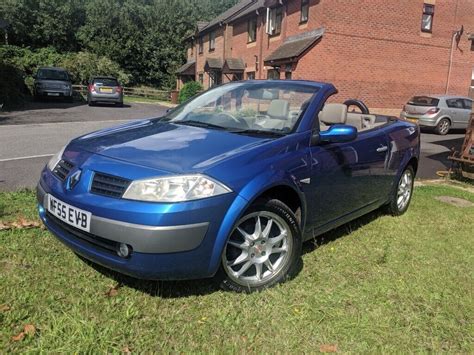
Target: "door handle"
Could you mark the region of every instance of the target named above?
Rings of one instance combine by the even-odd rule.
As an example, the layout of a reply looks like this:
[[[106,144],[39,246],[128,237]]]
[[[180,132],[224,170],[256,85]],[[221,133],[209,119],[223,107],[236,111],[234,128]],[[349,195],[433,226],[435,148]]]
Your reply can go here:
[[[379,153],[385,152],[389,149],[388,148],[387,146],[382,146],[376,149],[378,150],[375,150]]]

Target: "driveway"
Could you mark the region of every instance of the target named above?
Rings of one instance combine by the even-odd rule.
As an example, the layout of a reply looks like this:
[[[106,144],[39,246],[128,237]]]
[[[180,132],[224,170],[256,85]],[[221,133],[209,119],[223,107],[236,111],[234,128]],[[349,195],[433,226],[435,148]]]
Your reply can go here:
[[[92,122],[103,121],[126,120],[139,118],[154,117],[160,116],[165,112],[167,108],[161,105],[136,103],[126,104],[122,107],[116,107],[112,105],[103,105],[90,107],[82,102],[67,103],[54,101],[48,102],[35,102],[27,103],[22,109],[10,112],[0,112],[0,125],[36,124],[43,123],[70,122]]]

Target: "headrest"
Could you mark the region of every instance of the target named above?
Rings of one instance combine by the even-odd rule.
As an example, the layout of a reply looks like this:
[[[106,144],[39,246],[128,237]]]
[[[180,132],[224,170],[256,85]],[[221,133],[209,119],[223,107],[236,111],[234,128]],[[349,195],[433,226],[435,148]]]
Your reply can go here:
[[[287,119],[289,114],[289,105],[288,101],[284,100],[276,99],[277,100],[272,100],[267,111],[267,113],[271,118],[282,119]]]
[[[335,103],[326,103],[319,115],[320,122],[322,122],[328,125],[337,124],[345,124],[347,120],[347,106],[343,104]]]

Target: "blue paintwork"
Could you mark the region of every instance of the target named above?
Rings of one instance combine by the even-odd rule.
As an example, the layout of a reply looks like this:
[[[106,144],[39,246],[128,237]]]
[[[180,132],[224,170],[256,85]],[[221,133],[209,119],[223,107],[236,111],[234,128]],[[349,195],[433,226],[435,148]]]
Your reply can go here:
[[[306,239],[335,227],[386,203],[400,174],[411,159],[419,159],[419,129],[409,122],[393,119],[390,123],[375,130],[361,132],[346,143],[347,135],[354,135],[354,129],[346,126],[333,128],[332,137],[346,137],[335,143],[311,144],[315,133],[319,134],[317,116],[327,98],[337,92],[333,85],[306,81],[292,81],[304,85],[311,85],[319,89],[293,133],[279,138],[258,137],[234,134],[229,132],[160,122],[154,119],[138,121],[89,134],[73,140],[65,150],[64,157],[82,170],[81,181],[70,191],[46,168],[42,171],[40,183],[45,190],[67,203],[88,211],[97,216],[131,223],[155,226],[168,226],[209,222],[209,229],[201,245],[192,251],[169,254],[146,254],[134,253],[130,259],[124,259],[98,250],[58,229],[46,221],[44,208],[39,207],[39,213],[49,229],[62,241],[76,252],[93,261],[120,272],[141,278],[156,279],[187,279],[213,276],[219,267],[221,254],[227,239],[237,220],[257,197],[272,187],[283,186],[291,188],[300,199],[302,208],[302,230]],[[133,180],[186,173],[202,173],[214,178],[232,189],[231,193],[207,199],[180,203],[150,203],[103,197],[89,192],[93,170]],[[390,149],[383,154],[376,151],[383,144]]]

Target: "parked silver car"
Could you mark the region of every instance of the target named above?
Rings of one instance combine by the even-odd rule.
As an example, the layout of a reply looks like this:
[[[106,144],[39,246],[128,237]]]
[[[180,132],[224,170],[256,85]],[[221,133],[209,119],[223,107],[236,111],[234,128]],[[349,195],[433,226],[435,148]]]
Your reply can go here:
[[[47,97],[62,97],[70,101],[73,99],[73,92],[71,79],[67,71],[63,68],[49,67],[39,68],[34,78],[35,79],[34,86],[34,95],[36,99]]]
[[[110,77],[94,77],[89,83],[88,89],[88,93],[87,98],[89,106],[92,106],[98,102],[110,103],[114,103],[119,106],[123,106],[123,89],[116,78]]]
[[[442,135],[446,135],[451,128],[456,129],[466,129],[470,118],[473,102],[471,98],[456,96],[445,96],[429,95],[427,96],[415,96],[408,101],[401,113],[400,117],[409,121],[417,123],[422,126],[434,128],[435,133]]]

